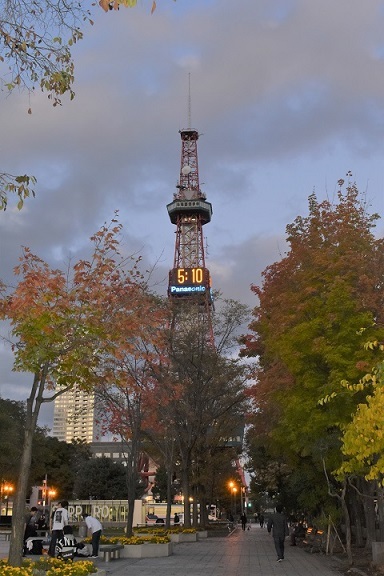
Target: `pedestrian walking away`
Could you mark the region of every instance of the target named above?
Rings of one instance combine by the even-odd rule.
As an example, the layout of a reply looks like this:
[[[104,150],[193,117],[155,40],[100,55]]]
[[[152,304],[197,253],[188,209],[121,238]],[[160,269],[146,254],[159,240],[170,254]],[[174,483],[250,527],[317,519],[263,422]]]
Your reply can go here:
[[[264,524],[264,517],[262,513],[260,513],[259,518],[259,523],[261,528],[263,528]]]
[[[88,531],[90,531],[92,535],[92,556],[90,557],[97,558],[98,556],[99,548],[99,544],[102,531],[102,525],[98,519],[90,515],[83,513],[83,518],[87,526]]]
[[[48,552],[49,556],[55,557],[56,553],[56,544],[58,540],[64,538],[64,526],[67,526],[69,522],[68,513],[68,501],[62,501],[61,503],[59,502],[57,507],[53,514],[52,519],[52,524],[51,539]]]
[[[289,530],[287,520],[283,512],[283,506],[280,504],[276,504],[276,513],[272,514],[268,520],[267,527],[268,533],[272,533],[272,534],[277,555],[277,562],[281,562],[284,558],[284,545],[285,539],[289,534]]]
[[[247,517],[244,510],[240,518],[242,526],[242,530],[245,531],[247,522]]]

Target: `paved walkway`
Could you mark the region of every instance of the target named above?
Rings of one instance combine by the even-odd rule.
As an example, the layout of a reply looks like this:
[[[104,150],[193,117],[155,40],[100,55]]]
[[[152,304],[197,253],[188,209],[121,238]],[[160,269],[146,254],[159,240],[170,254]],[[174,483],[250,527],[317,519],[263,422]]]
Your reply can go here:
[[[232,535],[225,537],[214,537],[192,543],[174,544],[174,552],[172,556],[162,558],[113,560],[106,564],[101,558],[93,560],[97,567],[105,571],[107,576],[126,576],[130,574],[137,576],[337,576],[340,565],[334,558],[311,554],[299,547],[291,547],[286,540],[285,560],[280,563],[276,562],[276,555],[272,537],[268,534],[266,529],[252,524],[251,530],[243,532],[239,527]],[[6,557],[9,544],[0,540],[0,557]]]

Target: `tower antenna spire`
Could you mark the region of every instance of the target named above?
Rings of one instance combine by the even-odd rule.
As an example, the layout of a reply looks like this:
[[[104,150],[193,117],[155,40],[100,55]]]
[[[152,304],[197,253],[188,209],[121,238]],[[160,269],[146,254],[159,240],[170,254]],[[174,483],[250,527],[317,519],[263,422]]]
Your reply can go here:
[[[191,129],[191,73],[188,73],[188,128]]]

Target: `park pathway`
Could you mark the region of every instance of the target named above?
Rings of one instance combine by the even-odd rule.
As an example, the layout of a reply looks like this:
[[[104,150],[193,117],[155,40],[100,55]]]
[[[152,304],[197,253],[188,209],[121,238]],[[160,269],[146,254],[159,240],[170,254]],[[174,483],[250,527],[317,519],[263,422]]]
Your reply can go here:
[[[100,571],[108,576],[272,576],[338,576],[340,565],[336,559],[317,554],[311,554],[299,547],[293,547],[289,545],[289,540],[286,540],[285,559],[281,563],[276,562],[276,556],[272,536],[268,534],[265,528],[261,529],[258,525],[252,524],[250,530],[242,531],[240,526],[230,535],[223,537],[214,537],[191,543],[174,544],[174,552],[172,556],[161,558],[137,559],[124,559],[116,560],[106,563],[100,558],[93,560]],[[9,546],[8,542],[0,541],[0,558],[6,558]]]

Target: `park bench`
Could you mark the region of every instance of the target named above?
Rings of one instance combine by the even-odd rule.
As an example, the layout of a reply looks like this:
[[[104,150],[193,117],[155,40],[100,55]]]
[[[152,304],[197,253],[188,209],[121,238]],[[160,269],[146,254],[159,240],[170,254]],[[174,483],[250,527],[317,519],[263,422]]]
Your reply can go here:
[[[103,553],[103,558],[105,562],[109,562],[112,559],[116,559],[120,558],[120,550],[124,548],[124,546],[120,544],[104,544],[99,547],[99,552]]]
[[[11,533],[11,531],[9,530],[1,530],[0,528],[0,540],[10,541]]]
[[[311,553],[318,552],[324,552],[325,550],[326,541],[324,531],[313,528],[308,528],[305,537],[303,541],[303,546],[304,544],[306,550]]]

